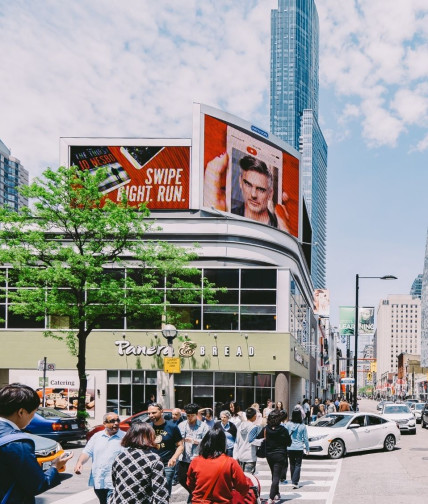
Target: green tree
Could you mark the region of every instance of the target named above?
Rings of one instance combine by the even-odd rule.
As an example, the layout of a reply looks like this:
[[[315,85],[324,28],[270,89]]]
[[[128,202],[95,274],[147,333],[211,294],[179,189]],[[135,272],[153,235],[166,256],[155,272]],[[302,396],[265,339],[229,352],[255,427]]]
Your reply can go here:
[[[156,227],[149,217],[149,211],[144,205],[137,209],[127,204],[126,197],[117,204],[104,197],[99,191],[99,184],[105,179],[106,173],[102,167],[95,174],[72,167],[61,167],[57,170],[48,169],[29,186],[19,189],[34,204],[17,213],[6,207],[0,210],[0,263],[10,265],[8,281],[18,289],[11,291],[11,311],[22,316],[51,321],[44,335],[64,340],[72,354],[77,356],[77,367],[79,378],[78,415],[84,417],[87,384],[86,365],[86,343],[91,331],[99,326],[100,320],[113,320],[127,316],[136,317],[149,314],[180,326],[179,314],[169,311],[164,289],[158,289],[166,283],[168,287],[184,289],[178,292],[184,302],[194,302],[204,294],[210,299],[214,292],[212,286],[198,277],[198,270],[189,266],[190,261],[196,258],[196,252],[177,247],[169,243],[148,241],[145,235]],[[54,320],[66,321],[65,329],[56,328]],[[127,277],[118,273],[118,269],[127,267]]]

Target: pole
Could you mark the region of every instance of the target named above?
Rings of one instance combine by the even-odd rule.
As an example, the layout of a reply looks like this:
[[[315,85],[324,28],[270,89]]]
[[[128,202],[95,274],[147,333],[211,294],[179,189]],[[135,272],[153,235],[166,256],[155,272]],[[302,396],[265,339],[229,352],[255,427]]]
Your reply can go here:
[[[46,404],[45,396],[46,388],[46,373],[47,361],[47,357],[44,357],[43,362],[43,401],[42,403],[44,408]]]
[[[358,380],[358,374],[357,370],[358,362],[358,343],[359,321],[358,313],[359,309],[358,305],[359,303],[359,276],[360,275],[356,274],[356,291],[355,296],[356,294],[355,309],[355,324],[354,334],[355,338],[354,359],[354,385],[353,404],[353,408],[355,413],[357,410],[357,402]]]

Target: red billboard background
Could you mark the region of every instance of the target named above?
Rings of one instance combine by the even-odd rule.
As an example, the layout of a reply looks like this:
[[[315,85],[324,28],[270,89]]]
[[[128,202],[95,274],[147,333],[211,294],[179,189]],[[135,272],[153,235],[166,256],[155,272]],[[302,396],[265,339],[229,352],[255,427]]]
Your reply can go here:
[[[299,226],[299,160],[273,143],[269,142],[258,136],[252,134],[248,131],[238,127],[237,130],[241,130],[243,134],[254,139],[259,144],[263,143],[269,148],[281,151],[282,157],[282,162],[280,163],[282,167],[282,192],[280,187],[278,193],[286,193],[284,201],[275,202],[274,206],[276,214],[281,216],[287,227],[275,226],[288,232],[298,238]],[[225,172],[222,172],[217,178],[213,180],[212,173],[207,173],[207,165],[216,158],[222,159],[228,150],[227,139],[227,132],[228,126],[237,127],[206,114],[204,117],[204,206],[211,206],[223,211],[229,211],[225,195],[224,202],[222,196],[214,198],[215,202],[213,204],[212,199],[206,197],[206,190],[207,188],[212,192],[211,188],[215,185],[219,187],[221,191],[226,192],[225,188],[227,183]]]
[[[104,193],[106,198],[116,202],[121,201],[122,193],[126,193],[128,201],[131,206],[138,206],[146,202],[148,209],[189,209],[190,157],[190,146],[116,146],[70,145],[69,150],[69,165],[76,165],[83,169],[95,170],[102,166],[107,168],[107,177],[100,186],[100,191]]]

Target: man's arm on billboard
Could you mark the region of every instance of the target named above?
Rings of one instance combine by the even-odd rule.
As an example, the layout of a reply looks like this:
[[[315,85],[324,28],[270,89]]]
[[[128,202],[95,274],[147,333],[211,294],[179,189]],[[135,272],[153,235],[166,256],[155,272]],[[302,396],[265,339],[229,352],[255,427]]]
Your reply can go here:
[[[226,211],[226,175],[228,163],[228,157],[227,153],[223,153],[207,163],[204,179],[204,206],[215,208],[219,210]]]
[[[287,209],[287,204],[289,197],[287,193],[283,191],[282,196],[282,204],[277,204],[275,207],[275,212],[278,222],[278,229],[288,232],[290,232],[289,223],[290,218],[289,213]]]

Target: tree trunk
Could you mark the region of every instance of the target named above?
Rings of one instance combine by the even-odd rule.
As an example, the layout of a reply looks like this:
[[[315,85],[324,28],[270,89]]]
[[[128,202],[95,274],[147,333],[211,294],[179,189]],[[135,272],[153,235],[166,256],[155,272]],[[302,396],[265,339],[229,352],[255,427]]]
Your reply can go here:
[[[77,336],[78,340],[78,354],[77,367],[79,379],[79,391],[78,396],[77,415],[78,419],[86,420],[87,415],[86,408],[87,375],[86,374],[86,345],[87,333],[84,328],[80,328]]]

